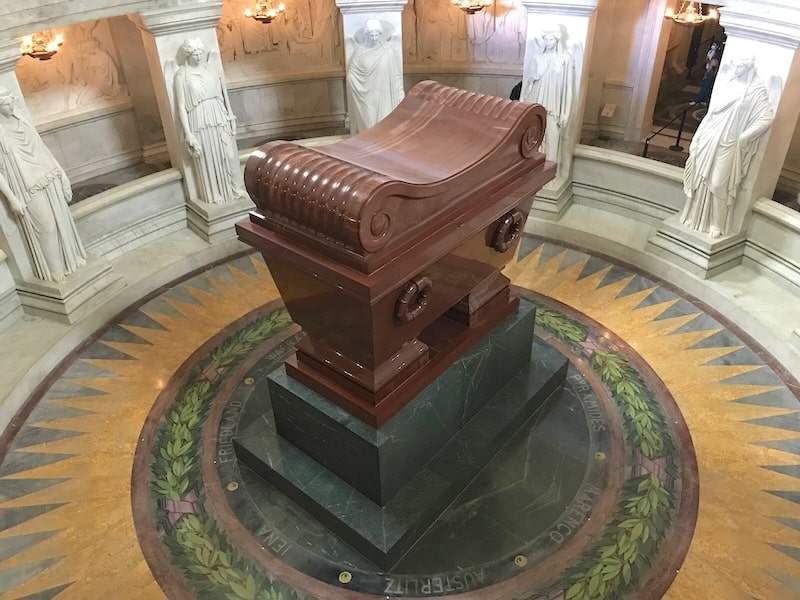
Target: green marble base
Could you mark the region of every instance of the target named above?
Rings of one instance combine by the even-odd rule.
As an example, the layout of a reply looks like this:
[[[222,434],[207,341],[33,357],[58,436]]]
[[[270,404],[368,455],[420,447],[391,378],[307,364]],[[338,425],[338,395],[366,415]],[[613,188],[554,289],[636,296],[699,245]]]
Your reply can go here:
[[[376,502],[273,430],[265,431],[258,420],[241,426],[234,442],[239,460],[264,477],[375,564],[387,569],[403,555],[504,444],[521,428],[555,391],[560,390],[566,374],[567,360],[549,346],[536,342],[520,350],[516,346],[524,329],[532,333],[534,311],[531,303],[524,303],[519,312],[505,321],[442,376],[382,429],[370,431],[367,440],[381,441],[404,471],[400,488],[385,503]],[[317,443],[316,456],[327,453],[344,457],[355,448],[365,449],[365,437],[357,424],[330,417],[336,407],[316,408],[327,403],[307,389],[303,395],[306,401],[291,400],[293,393],[304,386],[286,377],[283,366],[269,375],[269,389],[277,420],[278,403],[293,401],[309,410],[293,420],[296,430]],[[413,451],[414,472],[400,462],[404,452],[433,446],[426,459]],[[508,377],[502,371],[510,361],[508,351],[513,347],[524,364]],[[359,464],[355,457],[350,459],[349,470],[361,473],[375,463]],[[319,424],[336,421],[335,441],[328,440],[334,429],[326,430]],[[313,414],[309,405],[329,419],[308,417],[310,424],[304,425],[303,417]],[[491,358],[495,352],[505,356],[505,364],[496,364]],[[396,420],[403,425],[389,434],[387,430]],[[448,439],[432,434],[441,429],[447,433]],[[487,395],[476,404],[476,393]],[[492,381],[497,393],[487,393]],[[264,403],[264,412],[270,411],[269,403]],[[453,399],[455,389],[462,399]],[[347,434],[354,438],[342,441]]]
[[[380,429],[374,429],[286,374],[282,368],[269,375],[269,389],[277,432],[284,438],[378,504],[385,505],[477,411],[527,363],[535,324],[535,305],[523,300],[517,309],[467,352]]]

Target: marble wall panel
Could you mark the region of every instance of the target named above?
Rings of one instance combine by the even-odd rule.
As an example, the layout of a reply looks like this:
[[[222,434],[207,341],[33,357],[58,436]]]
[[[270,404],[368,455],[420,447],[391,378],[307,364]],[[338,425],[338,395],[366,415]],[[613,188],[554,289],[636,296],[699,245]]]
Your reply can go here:
[[[138,131],[138,125],[133,109],[128,106],[98,110],[88,113],[77,119],[74,116],[52,121],[38,128],[42,138],[62,166],[73,183],[141,162],[142,146]]]
[[[260,137],[268,137],[306,130],[343,126],[345,116],[344,81],[342,77],[325,78],[268,83],[260,86],[229,87],[229,94],[234,112],[237,117],[237,135],[240,140]]]
[[[798,195],[800,198],[800,123],[795,128],[788,152],[783,167],[778,186],[783,192]]]
[[[58,25],[65,25],[133,13],[148,9],[153,9],[188,3],[184,0],[27,0],[23,2],[0,2],[0,24],[11,35],[17,37]]]
[[[585,135],[594,135],[599,132],[621,137],[627,134],[637,138],[641,128],[647,128],[645,121],[651,120],[652,113],[648,116],[641,114],[650,95],[651,77],[656,72],[659,81],[667,46],[668,30],[664,29],[664,39],[659,41],[664,20],[663,11],[655,18],[656,3],[646,0],[607,0],[598,3],[596,14],[594,48],[588,68],[588,79],[583,128]],[[602,108],[608,101],[617,104],[616,114],[611,121],[599,118]],[[630,88],[630,96],[624,100],[621,96],[621,89]],[[658,47],[663,47],[663,55],[657,52]],[[609,99],[609,94],[621,102]],[[657,90],[658,80],[653,83]]]
[[[683,202],[682,179],[683,169],[639,157],[595,147],[579,145],[575,154],[573,180],[574,203],[587,205],[643,223],[655,226],[668,217],[675,214],[681,209]]]
[[[186,227],[186,206],[180,174],[176,169],[169,169],[114,188],[83,201],[72,209],[77,228],[87,250],[97,255],[112,259],[146,243]]]
[[[624,138],[625,130],[627,124],[634,92],[634,87],[623,82],[607,80],[603,82],[599,102],[596,106],[597,114],[597,132],[619,139]],[[612,116],[604,117],[601,112],[606,104],[614,104],[615,108]]]
[[[755,203],[745,246],[743,264],[750,267],[791,291],[795,293],[800,292],[800,213],[770,200],[762,199]]]
[[[11,325],[22,315],[22,311],[19,299],[16,290],[16,285],[7,263],[7,255],[0,249],[0,331]]]

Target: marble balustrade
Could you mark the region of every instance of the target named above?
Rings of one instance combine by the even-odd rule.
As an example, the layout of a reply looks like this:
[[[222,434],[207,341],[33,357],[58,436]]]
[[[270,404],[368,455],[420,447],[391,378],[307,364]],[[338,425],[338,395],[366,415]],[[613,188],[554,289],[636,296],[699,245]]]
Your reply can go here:
[[[128,285],[93,314],[74,326],[40,321],[32,323],[41,329],[36,351],[30,363],[18,367],[9,388],[15,391],[2,402],[0,423],[11,417],[38,382],[40,377],[60,361],[83,338],[129,304],[172,279],[245,249],[234,238],[210,244],[191,234],[179,209],[171,216],[159,209],[159,198],[167,207],[181,204],[180,173],[171,169],[123,185],[71,207],[87,247],[108,253]],[[531,216],[526,228],[529,233],[550,236],[613,255],[684,287],[689,293],[737,306],[736,297],[723,298],[726,290],[703,287],[703,283],[647,252],[646,244],[658,221],[667,213],[677,213],[680,208],[672,193],[680,187],[680,169],[619,153],[578,145],[575,163],[575,193],[572,205],[558,222]],[[743,264],[776,281],[789,290],[800,291],[800,219],[796,212],[765,199],[757,201],[742,260]],[[32,324],[22,320],[13,282],[0,252],[0,330],[10,326],[9,333]],[[728,315],[734,320],[747,321],[752,328],[753,314],[735,307]],[[303,140],[309,146],[330,143],[336,137]],[[249,152],[243,151],[240,158],[245,161]]]
[[[533,232],[552,232],[566,239],[573,237],[589,248],[608,249],[635,264],[648,262],[647,237],[652,235],[658,223],[678,213],[683,202],[681,169],[641,158],[579,145],[574,156],[573,196],[566,215],[554,218],[533,214],[527,228]],[[304,136],[310,133],[344,130],[346,107],[343,66],[332,63],[320,68],[271,70],[259,62],[270,52],[263,52],[224,63],[231,104],[237,117],[237,138],[244,144],[265,138]],[[135,88],[113,100],[45,116],[37,121],[38,130],[74,182],[140,162],[167,150],[158,140],[158,125],[142,126],[153,115],[136,98]],[[187,229],[186,201],[178,169],[166,169],[104,192],[74,205],[71,210],[87,249],[114,261],[165,236]],[[756,203],[750,225],[730,264],[745,264],[791,290],[800,289],[800,221],[798,214],[764,198]],[[135,40],[125,36],[128,12],[181,5],[183,0],[115,1],[102,3],[84,0],[76,5],[65,0],[47,4],[34,0],[30,19],[11,7],[0,8],[5,34],[19,35],[33,28],[41,29],[106,18],[125,19],[111,26],[118,47],[133,48]],[[521,77],[521,64],[446,62],[437,64],[405,58],[405,87],[427,78],[483,93],[505,96]],[[14,286],[4,258],[0,258],[0,329],[20,318],[19,302],[14,298]],[[605,230],[574,224],[579,211],[601,216],[601,222],[615,225]],[[797,190],[795,169],[788,159],[781,186]],[[623,80],[614,88],[612,74],[599,83],[606,91],[618,88],[624,96],[629,86]],[[130,79],[140,75],[130,64],[120,71]]]

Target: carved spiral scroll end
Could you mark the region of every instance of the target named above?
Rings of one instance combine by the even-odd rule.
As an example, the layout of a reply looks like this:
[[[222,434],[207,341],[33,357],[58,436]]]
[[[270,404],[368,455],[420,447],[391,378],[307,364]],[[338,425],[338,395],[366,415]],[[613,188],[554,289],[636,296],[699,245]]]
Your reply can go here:
[[[523,132],[520,144],[520,152],[524,158],[531,158],[538,150],[543,140],[544,128],[544,123],[540,118],[536,118],[532,124]]]
[[[503,253],[509,250],[520,236],[522,231],[524,218],[523,213],[517,209],[506,214],[499,222],[492,238],[491,247],[499,253]]]
[[[385,213],[374,214],[371,220],[370,229],[372,235],[377,238],[381,238],[387,234],[391,225],[391,218]]]
[[[371,216],[368,221],[368,227],[362,228],[361,241],[363,248],[369,252],[376,252],[383,248],[389,240],[392,223],[391,217],[388,214],[380,212]]]
[[[399,296],[395,308],[395,318],[403,324],[410,323],[420,315],[426,308],[432,291],[432,282],[430,278],[420,275],[406,284]]]

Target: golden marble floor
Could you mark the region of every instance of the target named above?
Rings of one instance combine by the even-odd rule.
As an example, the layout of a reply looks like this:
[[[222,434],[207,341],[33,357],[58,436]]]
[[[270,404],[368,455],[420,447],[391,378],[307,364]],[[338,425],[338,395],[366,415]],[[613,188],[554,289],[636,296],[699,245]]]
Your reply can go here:
[[[3,598],[159,598],[165,596],[150,571],[137,538],[131,506],[131,475],[136,451],[151,408],[169,379],[204,343],[222,329],[278,296],[260,259],[245,256],[180,283],[123,314],[118,321],[83,346],[52,376],[52,385],[30,403],[0,466],[0,592]],[[689,427],[697,456],[700,487],[699,516],[689,552],[665,598],[687,600],[755,598],[764,600],[800,598],[800,407],[795,380],[782,381],[762,360],[764,352],[704,310],[654,281],[598,257],[529,238],[524,240],[521,260],[507,272],[514,282],[580,311],[623,339],[649,364],[674,397]]]
[[[783,391],[781,384],[769,378],[759,379],[765,367],[746,364],[722,364],[713,361],[738,350],[725,343],[701,344],[723,331],[719,325],[686,331],[685,326],[699,319],[699,311],[663,319],[664,313],[680,301],[675,299],[640,307],[641,302],[656,292],[652,286],[620,297],[621,292],[637,277],[633,274],[599,288],[613,267],[600,268],[596,273],[579,279],[587,264],[582,259],[567,267],[563,264],[569,252],[561,252],[543,261],[541,253],[548,248],[544,244],[514,267],[510,275],[517,285],[539,291],[594,318],[623,339],[654,369],[676,400],[691,433],[699,468],[700,502],[697,524],[689,553],[666,597],[677,600],[758,598],[763,600],[800,598],[800,487],[797,438],[800,423],[796,396],[744,403],[739,400]],[[753,373],[749,380],[740,376]]]

